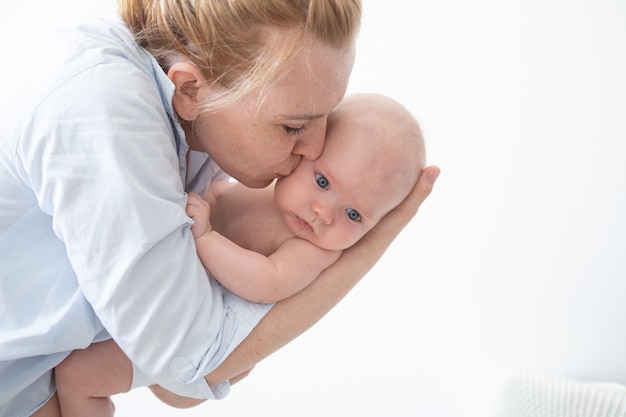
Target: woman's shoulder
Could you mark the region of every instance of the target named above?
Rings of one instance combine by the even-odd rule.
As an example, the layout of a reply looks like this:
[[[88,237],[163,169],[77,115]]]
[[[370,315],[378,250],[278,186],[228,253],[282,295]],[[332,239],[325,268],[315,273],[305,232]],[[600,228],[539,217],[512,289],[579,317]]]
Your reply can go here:
[[[30,38],[26,43],[15,49],[0,69],[0,77],[11,82],[6,85],[6,96],[20,99],[13,105],[30,114],[45,101],[55,100],[55,95],[64,99],[70,97],[69,104],[86,95],[103,94],[102,100],[111,95],[128,94],[130,89],[141,88],[141,84],[157,86],[161,83],[156,78],[153,60],[147,52],[135,44],[131,34],[119,19],[94,19],[79,23],[62,26]]]

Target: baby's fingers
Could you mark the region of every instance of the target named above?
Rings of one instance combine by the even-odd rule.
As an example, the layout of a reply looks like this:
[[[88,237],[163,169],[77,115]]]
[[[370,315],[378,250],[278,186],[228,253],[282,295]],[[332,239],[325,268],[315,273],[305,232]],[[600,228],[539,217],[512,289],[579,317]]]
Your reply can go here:
[[[201,206],[208,206],[208,202],[207,202],[201,197],[196,193],[191,192],[193,193],[188,193],[188,199],[187,206],[191,205],[203,207]]]

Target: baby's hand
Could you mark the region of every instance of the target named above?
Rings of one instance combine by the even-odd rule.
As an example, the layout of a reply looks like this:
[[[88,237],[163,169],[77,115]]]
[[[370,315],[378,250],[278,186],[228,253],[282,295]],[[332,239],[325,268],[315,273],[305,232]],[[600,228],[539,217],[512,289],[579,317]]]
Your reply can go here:
[[[194,223],[191,227],[192,234],[195,240],[206,233],[212,232],[210,221],[211,208],[208,202],[195,193],[188,193],[188,201],[186,209],[188,216],[194,220]]]

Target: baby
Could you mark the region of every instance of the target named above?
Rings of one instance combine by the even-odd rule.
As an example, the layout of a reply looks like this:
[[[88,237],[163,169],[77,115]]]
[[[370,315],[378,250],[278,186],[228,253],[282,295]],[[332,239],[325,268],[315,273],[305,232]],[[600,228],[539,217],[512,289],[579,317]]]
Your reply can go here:
[[[302,159],[293,173],[276,181],[273,187],[250,189],[238,184],[221,182],[212,184],[207,191],[207,200],[191,193],[186,211],[194,221],[192,228],[198,254],[205,268],[225,287],[237,295],[256,302],[269,303],[288,297],[304,288],[340,256],[341,252],[358,241],[386,214],[408,196],[425,164],[425,153],[422,135],[417,121],[402,105],[387,97],[375,94],[354,94],[344,99],[329,117],[323,154],[314,161]],[[63,416],[112,416],[113,409],[107,397],[128,390],[132,379],[132,367],[117,345],[110,340],[73,353],[56,370],[56,382]],[[164,401],[175,404],[177,396],[157,386],[151,386],[153,392]]]
[[[323,153],[316,161],[302,160],[292,175],[278,179],[273,188],[251,189],[236,184],[225,191],[221,184],[215,184],[222,190],[208,193],[218,202],[209,221],[209,203],[194,194],[189,197],[188,212],[195,222],[192,228],[198,254],[206,269],[224,286],[236,294],[252,301],[266,303],[278,301],[301,290],[338,258],[342,251],[355,243],[387,213],[402,201],[412,189],[424,164],[423,140],[417,122],[402,106],[387,97],[371,94],[359,94],[346,98],[329,117],[327,136]]]

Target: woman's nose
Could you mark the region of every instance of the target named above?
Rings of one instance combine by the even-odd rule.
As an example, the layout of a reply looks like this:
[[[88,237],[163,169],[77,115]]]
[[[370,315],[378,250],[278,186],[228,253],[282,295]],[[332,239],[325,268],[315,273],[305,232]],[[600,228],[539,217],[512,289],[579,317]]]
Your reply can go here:
[[[316,128],[317,132],[307,132],[305,137],[298,140],[295,145],[292,153],[299,155],[309,160],[316,160],[321,154],[324,146],[325,134],[325,129]]]

